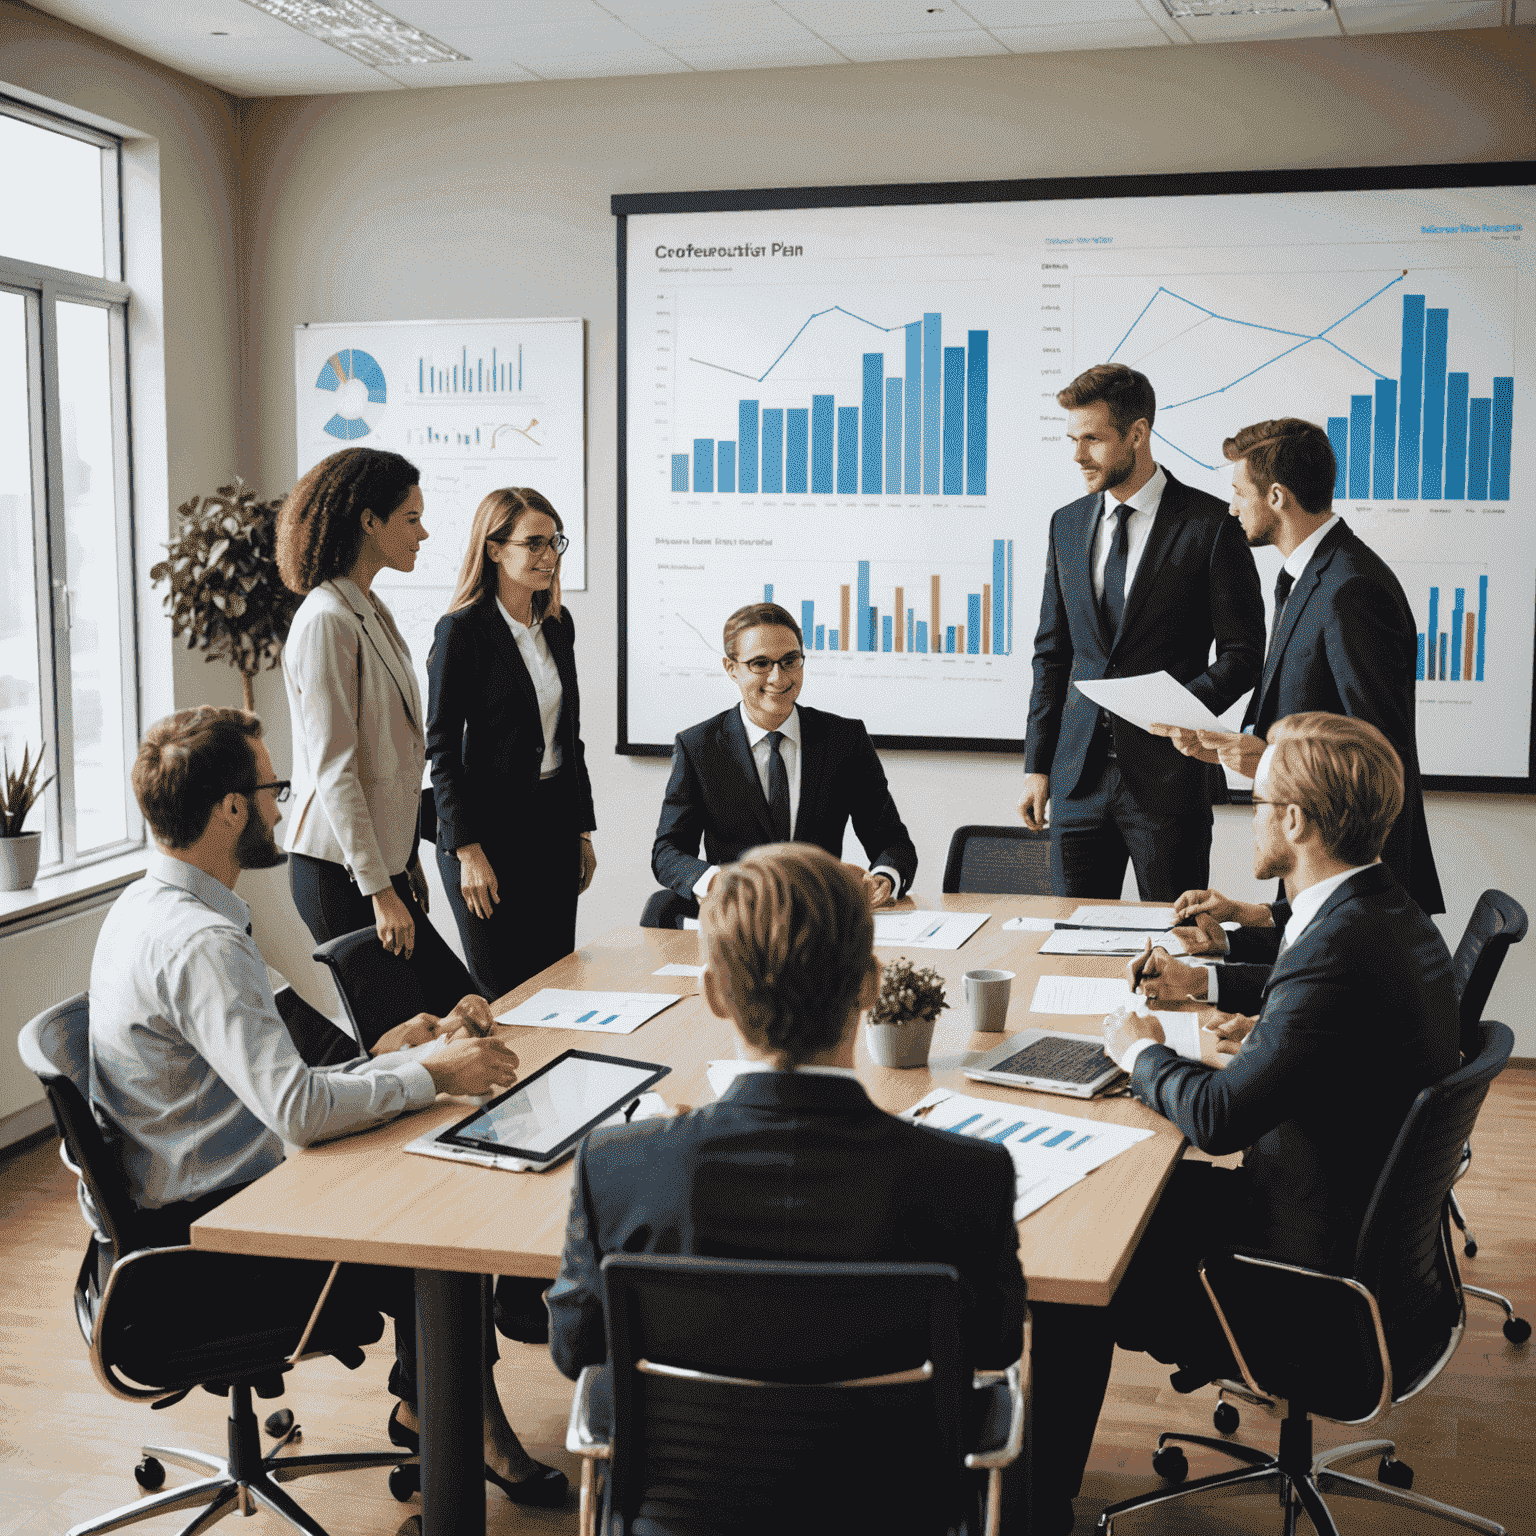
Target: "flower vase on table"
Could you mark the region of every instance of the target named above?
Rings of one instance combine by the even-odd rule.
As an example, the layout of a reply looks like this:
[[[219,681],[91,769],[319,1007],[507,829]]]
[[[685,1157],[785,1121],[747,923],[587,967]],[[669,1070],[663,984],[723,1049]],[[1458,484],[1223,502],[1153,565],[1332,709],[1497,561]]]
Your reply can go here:
[[[879,996],[866,1017],[865,1034],[871,1058],[876,1065],[895,1069],[926,1066],[938,1015],[947,1006],[942,979],[933,967],[915,968],[904,955],[883,966]]]

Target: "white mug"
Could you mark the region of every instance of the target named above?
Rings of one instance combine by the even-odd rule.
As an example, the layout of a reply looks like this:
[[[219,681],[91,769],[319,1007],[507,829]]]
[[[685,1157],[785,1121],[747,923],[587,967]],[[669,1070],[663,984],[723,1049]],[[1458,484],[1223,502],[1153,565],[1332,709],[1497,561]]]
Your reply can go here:
[[[1012,982],[1015,973],[1001,970],[979,969],[965,972],[963,977],[964,995],[973,1030],[980,1032],[1004,1032]]]

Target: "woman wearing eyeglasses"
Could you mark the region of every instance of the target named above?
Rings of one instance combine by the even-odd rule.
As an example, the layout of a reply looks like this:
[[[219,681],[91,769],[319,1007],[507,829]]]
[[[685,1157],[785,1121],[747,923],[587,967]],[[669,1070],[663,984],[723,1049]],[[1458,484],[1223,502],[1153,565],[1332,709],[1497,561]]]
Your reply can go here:
[[[558,563],[567,544],[559,515],[544,496],[528,488],[509,488],[490,493],[478,506],[450,611],[438,623],[428,661],[429,693],[427,743],[438,819],[437,860],[474,977],[491,998],[498,997],[574,949],[577,897],[590,883],[597,864],[590,837],[596,821],[580,730],[573,619],[561,604]]]

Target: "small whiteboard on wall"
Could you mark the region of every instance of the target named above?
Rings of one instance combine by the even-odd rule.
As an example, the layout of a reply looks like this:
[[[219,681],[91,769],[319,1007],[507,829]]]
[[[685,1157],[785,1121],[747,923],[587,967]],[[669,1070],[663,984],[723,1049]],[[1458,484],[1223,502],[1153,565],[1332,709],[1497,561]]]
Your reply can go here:
[[[307,324],[295,328],[298,475],[339,449],[360,445],[399,452],[420,468],[428,535],[412,574],[382,571],[374,584],[400,623],[426,697],[425,663],[435,624],[445,611],[459,572],[474,511],[487,492],[506,486],[533,487],[559,510],[570,544],[560,568],[564,591],[585,590],[585,356],[583,319],[564,318]]]

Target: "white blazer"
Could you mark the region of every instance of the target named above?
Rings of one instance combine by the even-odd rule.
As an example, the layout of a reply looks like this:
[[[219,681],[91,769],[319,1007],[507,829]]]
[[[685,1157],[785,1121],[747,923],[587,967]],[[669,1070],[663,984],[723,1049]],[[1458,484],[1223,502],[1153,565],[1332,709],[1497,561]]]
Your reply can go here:
[[[411,862],[418,840],[418,814],[426,759],[421,701],[408,650],[386,606],[376,594],[371,599],[349,578],[334,578],[311,590],[297,611],[281,658],[292,723],[294,809],[284,843],[288,851],[345,865],[363,896],[378,893]]]

